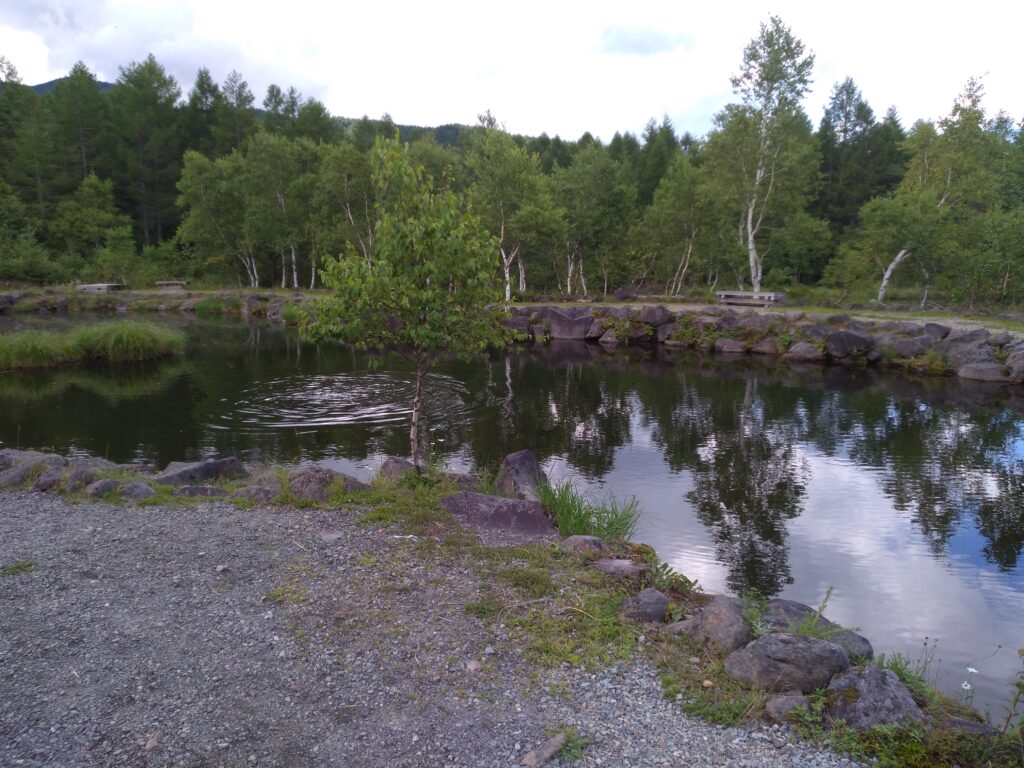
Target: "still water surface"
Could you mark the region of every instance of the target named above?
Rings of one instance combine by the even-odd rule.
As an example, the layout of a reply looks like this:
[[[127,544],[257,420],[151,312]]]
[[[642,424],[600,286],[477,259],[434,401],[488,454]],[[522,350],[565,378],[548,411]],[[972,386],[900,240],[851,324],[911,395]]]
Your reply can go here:
[[[974,702],[999,717],[1019,662],[1016,649],[1024,644],[1024,393],[945,380],[917,381],[837,368],[799,370],[751,358],[733,362],[650,351],[610,354],[583,344],[568,344],[467,364],[446,362],[432,375],[426,404],[432,454],[457,469],[494,468],[506,453],[529,446],[554,478],[571,477],[594,495],[636,496],[644,513],[635,537],[656,547],[661,557],[709,590],[739,594],[750,588],[816,605],[832,585],[828,616],[869,636],[879,653],[901,652],[916,660],[938,641],[930,676],[947,692],[963,697],[963,681],[973,685]],[[0,375],[0,441],[5,444],[157,463],[229,454],[264,462],[317,461],[368,479],[385,454],[405,455],[413,377],[404,362],[300,343],[292,331],[201,320],[184,324],[189,338],[186,358],[140,370],[108,372],[82,370]]]

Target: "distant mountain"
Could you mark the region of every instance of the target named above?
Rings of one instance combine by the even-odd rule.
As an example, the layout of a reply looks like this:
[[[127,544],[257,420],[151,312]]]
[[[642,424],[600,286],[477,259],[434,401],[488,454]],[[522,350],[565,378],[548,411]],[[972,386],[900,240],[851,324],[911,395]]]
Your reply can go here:
[[[41,96],[51,91],[58,84],[67,78],[58,78],[47,82],[35,85],[29,86],[36,94]],[[98,81],[98,83],[101,93],[105,93],[113,87],[113,83]]]

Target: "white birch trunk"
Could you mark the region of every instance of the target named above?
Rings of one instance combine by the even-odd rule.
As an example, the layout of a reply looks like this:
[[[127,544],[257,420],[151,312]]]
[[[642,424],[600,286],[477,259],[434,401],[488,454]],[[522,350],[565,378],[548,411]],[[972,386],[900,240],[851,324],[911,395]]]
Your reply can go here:
[[[293,288],[298,289],[299,283],[297,265],[297,250],[294,245],[290,245]]]
[[[877,299],[878,303],[883,303],[889,283],[896,268],[911,255],[910,249],[902,249],[888,266],[885,271],[879,289]]]

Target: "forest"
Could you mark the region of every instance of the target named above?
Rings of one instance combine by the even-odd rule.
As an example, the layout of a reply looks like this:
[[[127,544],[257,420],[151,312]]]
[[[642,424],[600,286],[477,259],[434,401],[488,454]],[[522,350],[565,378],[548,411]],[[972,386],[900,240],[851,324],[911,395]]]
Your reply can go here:
[[[154,56],[123,66],[115,84],[101,83],[81,61],[50,88],[22,84],[15,63],[0,56],[0,280],[10,283],[54,284],[105,280],[144,288],[161,279],[189,279],[196,286],[315,288],[325,261],[353,251],[372,264],[378,206],[371,177],[370,151],[377,137],[399,136],[439,190],[452,191],[495,239],[494,268],[509,299],[549,296],[570,299],[628,293],[698,298],[723,288],[784,290],[795,297],[823,289],[852,301],[974,308],[1012,305],[1024,297],[1024,121],[986,105],[982,79],[951,85],[949,113],[941,119],[904,125],[894,105],[877,114],[850,77],[835,84],[817,127],[802,106],[813,81],[814,56],[778,17],[770,18],[738,57],[732,101],[720,110],[706,136],[681,131],[666,118],[650,121],[640,136],[618,132],[610,139],[511,135],[488,110],[474,126],[397,127],[390,117],[342,119],[293,87],[270,86],[260,104],[241,74],[233,71],[220,84],[202,67],[187,94]]]

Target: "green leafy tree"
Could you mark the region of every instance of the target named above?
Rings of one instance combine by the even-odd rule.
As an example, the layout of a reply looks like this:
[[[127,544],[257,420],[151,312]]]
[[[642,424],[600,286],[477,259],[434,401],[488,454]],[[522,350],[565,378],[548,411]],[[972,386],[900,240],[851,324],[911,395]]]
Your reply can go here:
[[[730,82],[743,103],[729,105],[716,117],[715,128],[707,142],[708,163],[712,174],[718,178],[720,193],[733,200],[738,220],[738,238],[746,248],[753,291],[761,290],[763,271],[763,250],[759,250],[758,239],[770,217],[778,218],[801,208],[809,190],[818,164],[810,128],[799,104],[810,85],[814,58],[778,17],[773,16],[745,49],[741,70]]]
[[[90,174],[81,183],[73,195],[61,200],[49,224],[50,236],[49,240],[64,253],[84,262],[90,262],[104,245],[110,233],[130,225],[130,219],[119,212],[115,202],[112,182]]]
[[[642,287],[646,275],[651,272],[661,275],[666,294],[680,295],[698,248],[699,237],[706,237],[711,224],[708,210],[713,204],[700,170],[689,157],[679,153],[659,184],[651,205],[646,210],[640,223],[638,235],[641,247],[649,256],[648,265],[637,287]]]
[[[465,162],[471,179],[468,196],[474,210],[497,241],[497,250],[504,283],[504,296],[506,304],[511,300],[512,291],[511,270],[513,263],[519,263],[519,292],[526,291],[526,275],[523,251],[529,235],[550,225],[553,218],[557,218],[545,178],[541,173],[538,158],[515,142],[489,114],[481,117],[481,128]]]
[[[595,265],[602,277],[603,291],[606,295],[610,283],[621,285],[628,278],[632,266],[627,260],[627,243],[629,227],[635,208],[636,187],[627,179],[624,167],[613,159],[606,149],[594,142],[577,151],[570,167],[558,171],[552,178],[557,204],[566,211],[567,231],[565,250],[565,274],[564,291],[566,295],[588,295],[584,265],[589,262]]]
[[[425,379],[433,361],[441,355],[472,356],[503,340],[496,305],[501,296],[492,265],[496,244],[481,223],[463,210],[460,199],[451,191],[435,191],[429,177],[409,160],[408,151],[395,141],[377,140],[373,154],[373,175],[378,207],[373,261],[370,265],[360,253],[350,248],[346,254],[324,266],[323,282],[334,294],[317,303],[315,318],[302,327],[306,337],[316,340],[336,339],[355,344],[358,348],[396,348],[413,362],[416,372],[410,431],[411,455],[418,470],[425,465],[420,426]]]
[[[241,149],[246,141],[257,131],[257,120],[254,106],[255,98],[248,84],[236,70],[232,70],[225,80],[221,88],[221,97],[215,109],[215,122],[212,128],[212,132],[217,154],[221,155],[226,154],[235,149]]]
[[[137,236],[144,245],[154,244],[173,233],[178,218],[175,206],[175,183],[179,176],[182,150],[179,117],[176,105],[182,93],[176,82],[151,54],[144,61],[121,68],[119,80],[110,95],[114,122],[120,145],[120,189],[135,212]]]
[[[177,186],[179,192],[178,203],[184,213],[177,235],[179,241],[195,248],[204,270],[226,269],[229,263],[236,262],[244,269],[250,287],[259,287],[261,268],[257,248],[250,231],[245,227],[246,207],[246,160],[238,150],[225,157],[212,160],[197,152],[189,151],[185,153],[182,174]]]
[[[113,170],[113,154],[110,149],[111,131],[109,102],[101,93],[98,81],[84,63],[78,62],[74,66],[68,76],[59,82],[47,97],[48,104],[54,116],[56,127],[56,138],[66,179],[64,183],[66,191],[72,191],[91,173],[107,177]]]
[[[922,121],[914,126],[906,145],[911,158],[905,178],[892,195],[873,199],[865,205],[860,214],[862,224],[855,240],[830,272],[832,282],[854,282],[869,269],[882,272],[876,300],[882,303],[898,268],[908,261],[914,260],[927,288],[935,274],[957,267],[957,261],[973,253],[983,214],[999,209],[1002,203],[998,160],[1005,144],[997,132],[989,130],[981,103],[983,92],[982,83],[972,78],[956,100],[950,114],[936,125]]]

